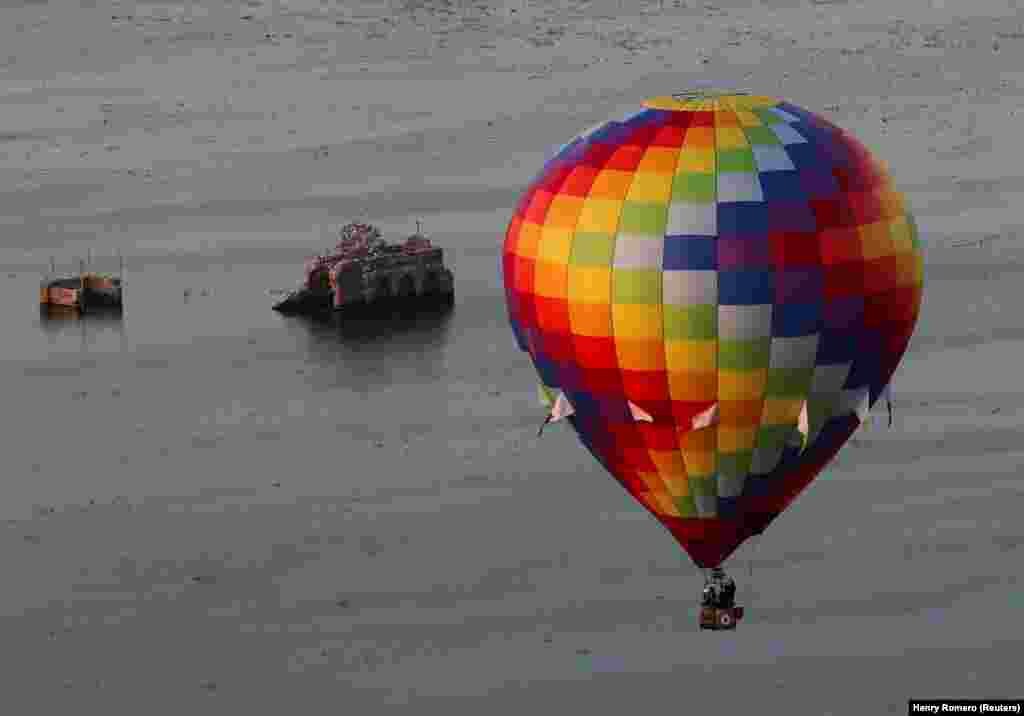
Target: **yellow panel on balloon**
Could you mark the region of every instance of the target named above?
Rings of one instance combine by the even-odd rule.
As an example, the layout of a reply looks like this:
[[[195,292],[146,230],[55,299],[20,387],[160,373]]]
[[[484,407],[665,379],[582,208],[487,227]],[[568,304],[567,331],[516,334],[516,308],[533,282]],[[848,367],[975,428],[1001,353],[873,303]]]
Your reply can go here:
[[[617,200],[588,197],[583,204],[576,226],[577,233],[612,234],[616,233],[622,209],[622,201]]]
[[[758,127],[763,125],[763,123],[758,116],[749,110],[739,109],[735,109],[735,114],[739,122],[741,127]]]
[[[542,230],[541,238],[537,252],[537,260],[560,264],[568,264],[574,235],[570,229],[561,228],[545,225]]]
[[[760,398],[764,394],[767,382],[767,368],[748,371],[731,371],[723,370],[719,372],[719,400],[752,400]]]
[[[889,222],[888,228],[894,251],[898,253],[910,253],[914,251],[911,229],[909,224],[905,216],[900,216]]]
[[[681,474],[674,474],[667,477],[663,477],[668,494],[675,499],[686,497],[690,494],[689,480],[688,476],[685,472]]]
[[[734,453],[753,449],[756,441],[757,432],[757,428],[753,427],[736,428],[724,426],[720,426],[718,430],[718,449],[720,453]]]
[[[660,491],[652,494],[655,502],[658,508],[658,513],[670,516],[679,516],[678,508],[670,495],[667,491]]]
[[[692,148],[684,144],[676,169],[676,174],[714,174],[716,170],[716,164],[715,151],[713,147],[706,148],[702,145],[696,145]],[[690,132],[696,131],[691,128]]]
[[[717,342],[713,340],[674,340],[664,342],[664,349],[666,357],[666,369],[670,371],[683,372],[713,372],[717,370]]]
[[[911,256],[912,262],[912,279],[911,283],[914,285],[919,285],[923,283],[923,260],[920,254],[915,253]]]
[[[879,199],[882,205],[883,215],[889,218],[893,218],[903,216],[906,211],[906,204],[902,193],[889,188],[879,191]]]
[[[693,450],[685,448],[681,448],[684,456],[688,477],[693,478],[707,477],[715,474],[717,470],[717,452],[714,450]],[[711,430],[703,430],[698,432],[714,432]]]
[[[613,304],[613,329],[615,337],[634,338],[658,338],[662,335],[663,321],[660,306],[655,306],[639,304]]]
[[[603,267],[569,265],[568,270],[568,297],[570,301],[578,303],[588,303],[607,304],[611,303],[612,284],[611,269]]]
[[[779,104],[779,99],[768,96],[751,94],[753,95],[734,95],[729,97],[724,100],[727,105],[736,110],[750,110],[773,106]]]
[[[667,203],[671,194],[673,176],[670,172],[666,174],[644,173],[638,171],[635,175],[627,197],[630,202],[659,203]]]
[[[804,402],[804,398],[765,398],[761,422],[763,426],[776,425],[787,425],[796,424]]]
[[[723,126],[725,127],[716,127],[716,147],[719,151],[723,150],[738,149],[744,149],[750,146],[747,138],[741,127]]]
[[[665,371],[665,359],[662,340],[658,338],[648,339],[635,339],[627,338],[617,335],[615,341],[618,364],[621,369],[637,371]]]

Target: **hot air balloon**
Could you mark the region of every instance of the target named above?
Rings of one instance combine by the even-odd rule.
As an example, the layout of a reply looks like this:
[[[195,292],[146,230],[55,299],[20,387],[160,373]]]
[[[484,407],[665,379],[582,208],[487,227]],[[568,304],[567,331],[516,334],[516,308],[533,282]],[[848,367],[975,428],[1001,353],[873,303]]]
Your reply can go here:
[[[789,102],[746,92],[704,90],[651,98],[628,116],[596,125],[560,148],[524,191],[504,236],[502,267],[508,313],[516,342],[534,363],[551,419],[567,421],[600,464],[671,533],[699,568],[717,568],[747,539],[760,533],[800,494],[847,441],[887,385],[908,346],[921,305],[923,265],[915,221],[885,167],[853,136],[821,117]]]

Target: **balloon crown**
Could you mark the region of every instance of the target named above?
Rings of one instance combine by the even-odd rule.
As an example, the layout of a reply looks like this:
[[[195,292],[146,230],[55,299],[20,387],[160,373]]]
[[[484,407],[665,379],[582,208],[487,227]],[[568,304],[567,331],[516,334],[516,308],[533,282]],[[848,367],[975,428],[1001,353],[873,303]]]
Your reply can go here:
[[[732,96],[748,96],[752,93],[748,90],[742,90],[738,89],[734,90],[718,89],[708,87],[706,88],[694,88],[671,94],[672,99],[683,101],[706,100]]]
[[[751,109],[771,107],[779,103],[777,99],[768,96],[760,95],[746,89],[734,89],[716,88],[708,86],[682,90],[672,94],[653,97],[642,102],[642,106],[649,109],[676,111],[705,111],[713,109]]]

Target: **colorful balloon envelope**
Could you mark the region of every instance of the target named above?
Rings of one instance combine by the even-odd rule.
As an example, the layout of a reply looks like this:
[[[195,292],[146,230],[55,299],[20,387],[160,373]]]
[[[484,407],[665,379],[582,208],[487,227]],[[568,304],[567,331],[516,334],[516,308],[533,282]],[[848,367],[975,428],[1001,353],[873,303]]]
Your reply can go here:
[[[888,383],[907,347],[922,303],[922,259],[915,223],[883,164],[850,134],[803,108],[764,95],[705,91],[649,99],[633,115],[598,125],[563,146],[524,192],[508,227],[503,248],[503,273],[509,316],[518,345],[528,353],[540,377],[544,402],[555,404],[596,459],[669,530],[700,567],[718,566],[747,538],[761,532],[809,484],[849,438]]]

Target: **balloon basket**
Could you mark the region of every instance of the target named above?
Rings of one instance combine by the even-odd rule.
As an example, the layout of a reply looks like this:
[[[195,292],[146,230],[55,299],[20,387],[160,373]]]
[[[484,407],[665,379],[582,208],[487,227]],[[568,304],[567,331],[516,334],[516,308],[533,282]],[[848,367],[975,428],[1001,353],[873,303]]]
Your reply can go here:
[[[727,608],[709,607],[702,607],[700,611],[699,626],[701,630],[735,630],[738,622],[743,618],[744,609],[741,605]]]

